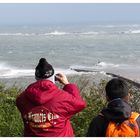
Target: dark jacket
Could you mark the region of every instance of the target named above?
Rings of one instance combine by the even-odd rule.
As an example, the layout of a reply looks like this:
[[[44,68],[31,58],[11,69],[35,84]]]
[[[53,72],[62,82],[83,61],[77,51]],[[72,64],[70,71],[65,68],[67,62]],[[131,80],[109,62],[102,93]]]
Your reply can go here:
[[[107,127],[110,121],[114,121],[115,122],[120,123],[129,118],[131,114],[132,111],[130,105],[128,103],[121,99],[115,99],[113,100],[108,104],[107,108],[103,109],[101,112],[102,115],[98,115],[97,117],[93,118],[92,122],[90,124],[87,135],[89,137],[105,137]],[[137,121],[137,122],[139,126],[139,130],[140,128],[140,116],[139,116],[136,121]]]
[[[32,84],[22,93],[17,97],[16,103],[18,108],[21,113],[24,124],[24,136],[38,136],[59,137],[70,137],[74,136],[72,127],[70,122],[70,118],[78,112],[84,109],[86,105],[85,101],[81,98],[80,93],[76,85],[72,84],[67,84],[64,88],[63,90],[59,89],[55,84],[48,80],[38,80],[38,81]]]

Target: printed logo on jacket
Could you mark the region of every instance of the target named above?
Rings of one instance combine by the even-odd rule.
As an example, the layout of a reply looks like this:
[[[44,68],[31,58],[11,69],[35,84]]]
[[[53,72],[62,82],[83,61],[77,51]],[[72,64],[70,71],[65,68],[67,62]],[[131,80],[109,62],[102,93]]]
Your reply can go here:
[[[27,124],[29,124],[30,127],[34,129],[35,128],[40,128],[44,129],[48,130],[47,129],[52,127],[58,122],[56,121],[59,117],[58,115],[52,112],[51,112],[47,109],[45,107],[39,106],[40,107],[35,107],[28,112],[28,113],[24,115],[24,118]]]

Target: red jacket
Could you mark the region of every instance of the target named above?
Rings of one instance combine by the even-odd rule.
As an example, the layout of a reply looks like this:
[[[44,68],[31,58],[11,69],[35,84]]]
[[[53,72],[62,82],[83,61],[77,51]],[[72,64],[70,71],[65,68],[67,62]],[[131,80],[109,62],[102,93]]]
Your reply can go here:
[[[86,105],[85,101],[81,98],[79,91],[76,85],[72,84],[68,84],[64,86],[63,90],[59,89],[55,84],[48,80],[38,80],[38,81],[28,86],[26,90],[18,96],[16,100],[16,104],[18,108],[21,113],[24,124],[24,136],[29,136],[27,137],[34,136],[38,136],[59,137],[70,137],[74,136],[72,127],[70,123],[70,118],[78,112],[79,112],[84,109]]]

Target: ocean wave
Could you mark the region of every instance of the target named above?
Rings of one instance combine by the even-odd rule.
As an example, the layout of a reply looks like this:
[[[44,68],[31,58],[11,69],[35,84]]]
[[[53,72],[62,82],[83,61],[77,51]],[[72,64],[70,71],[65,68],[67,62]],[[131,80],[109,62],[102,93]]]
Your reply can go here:
[[[109,35],[116,34],[114,35],[127,34],[140,34],[140,29],[136,30],[132,30],[122,31],[108,31],[104,32],[106,31],[92,32],[94,31],[88,32],[82,32],[78,34],[83,35]]]
[[[67,75],[72,75],[79,74],[77,75],[81,74],[73,70],[69,69],[56,68],[55,69],[55,74],[59,73],[63,73]]]
[[[93,67],[81,65],[72,65],[71,64],[70,69],[91,69]]]
[[[112,34],[119,34],[117,35],[122,34],[140,34],[140,30],[129,30],[127,31],[111,31],[113,32],[107,31],[95,31],[79,32],[70,32],[56,31],[52,32],[40,33],[0,33],[0,36],[29,36],[27,37],[32,36],[58,36],[73,35],[84,35],[82,36],[87,35],[87,36],[92,35],[104,35],[109,34],[107,35]]]
[[[55,74],[58,73],[62,72],[63,73],[67,75],[75,75],[90,74],[94,75],[98,73],[105,75],[105,69],[109,67],[110,68],[115,68],[119,66],[118,64],[115,64],[103,62],[98,62],[98,63],[93,65],[93,66],[74,65],[70,66],[71,67],[67,69],[59,68],[55,68]],[[35,70],[33,69],[22,69],[17,67],[11,66],[9,64],[2,62],[0,62],[0,78],[12,78],[29,77],[34,77],[35,73]]]
[[[105,68],[110,67],[119,67],[119,64],[108,63],[104,62],[99,62],[95,65],[97,66]]]
[[[21,32],[15,33],[0,33],[0,36],[57,36],[72,35],[93,35],[106,34],[110,34],[108,32],[100,31],[91,31],[79,32],[81,31],[77,32],[79,31],[75,32],[71,32],[57,31],[51,31],[53,32],[39,33],[19,33]]]
[[[39,33],[19,33],[21,32],[15,33],[0,33],[0,36],[50,36],[48,35],[59,36],[63,35],[72,34],[69,32],[65,32],[57,31],[53,31],[53,32]]]
[[[95,32],[91,31],[93,32],[82,32],[78,34],[85,35],[96,35],[101,34],[105,34],[105,32]]]
[[[131,33],[134,34],[140,34],[140,30],[132,30]]]
[[[53,31],[53,32],[39,33],[0,33],[0,36],[57,36],[72,35],[94,35],[103,34],[106,32],[93,32],[95,31],[87,32],[69,32],[57,31]]]
[[[33,76],[34,74],[34,70],[30,69],[21,69],[11,66],[4,62],[0,62],[0,78],[16,78],[24,76]]]
[[[94,66],[88,66],[78,65],[74,65],[70,66],[70,69],[75,70],[81,72],[79,71],[88,72],[100,72],[104,69],[111,68],[115,68],[121,66],[118,64],[116,64],[104,62],[97,62],[99,63],[92,65]]]
[[[111,78],[112,76],[111,75],[107,75],[105,71],[100,71],[99,73],[107,77]]]
[[[124,27],[128,28],[135,27],[140,27],[140,24],[115,24],[117,25],[113,24],[109,24],[105,25],[94,25],[94,27],[98,27],[107,28],[115,28],[119,27],[120,28]]]
[[[7,63],[1,62],[0,63],[0,78],[14,78],[25,77],[34,76],[35,72],[35,70],[33,69],[22,69],[8,65]],[[55,73],[63,72],[64,73],[67,75],[80,74],[78,73],[77,72],[70,69],[65,69],[55,68]]]
[[[136,30],[131,30],[120,32],[122,34],[140,34],[140,29]]]
[[[55,32],[45,33],[45,34],[42,34],[42,35],[56,35],[56,36],[59,36],[59,35],[67,35],[67,34],[70,34],[69,32],[59,32],[59,31],[54,31]],[[40,35],[41,35],[41,34]]]
[[[38,34],[35,33],[0,33],[0,36],[34,36]]]

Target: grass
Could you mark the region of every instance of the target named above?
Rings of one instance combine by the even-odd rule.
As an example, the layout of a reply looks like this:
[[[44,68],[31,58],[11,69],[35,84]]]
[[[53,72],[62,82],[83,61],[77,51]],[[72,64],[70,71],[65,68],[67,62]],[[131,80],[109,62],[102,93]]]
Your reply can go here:
[[[13,137],[17,136],[15,137],[22,136],[23,134],[23,125],[19,111],[17,109],[15,102],[15,100],[17,96],[20,92],[21,90],[16,87],[13,86],[13,87],[7,89],[2,83],[0,86],[0,136],[7,137],[5,136],[10,137],[8,136]]]
[[[103,80],[101,80],[98,84],[90,81],[85,77],[80,77],[69,77],[70,81],[74,83],[77,83],[83,97],[87,102],[87,107],[81,112],[75,115],[71,120],[74,130],[76,136],[82,137],[86,136],[87,131],[89,124],[91,121],[93,117],[95,117],[106,104],[104,88],[106,84],[107,81]],[[18,137],[23,136],[23,122],[22,122],[20,114],[16,107],[15,102],[17,95],[19,95],[22,90],[21,88],[14,86],[6,88],[4,84],[0,84],[0,136],[3,137]],[[130,89],[130,102],[132,106],[133,110],[140,112],[140,106],[139,108],[140,100],[138,97],[140,96],[140,90],[135,87],[131,85],[129,85]]]

